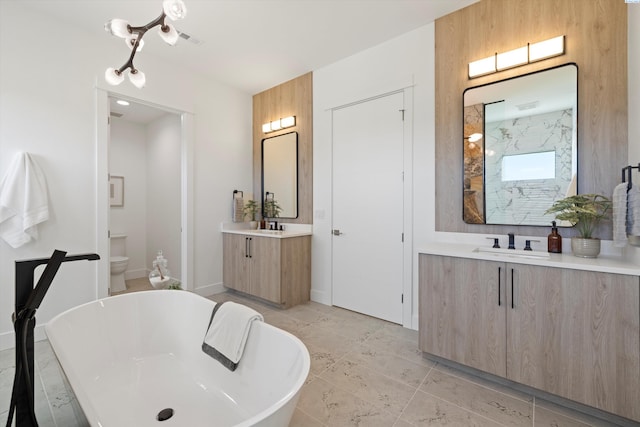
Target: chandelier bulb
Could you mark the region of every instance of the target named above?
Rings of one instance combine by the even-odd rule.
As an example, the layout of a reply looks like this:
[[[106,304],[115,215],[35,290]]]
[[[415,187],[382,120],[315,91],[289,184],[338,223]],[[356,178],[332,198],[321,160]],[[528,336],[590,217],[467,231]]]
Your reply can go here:
[[[124,79],[124,75],[113,67],[109,67],[105,72],[105,79],[109,85],[119,85]]]
[[[164,41],[170,45],[175,45],[179,38],[179,34],[173,25],[170,24],[160,25],[159,35]]]
[[[115,18],[107,22],[104,27],[106,31],[113,35],[121,38],[125,38],[131,36],[130,25],[126,20]]]
[[[131,83],[139,89],[143,88],[145,85],[146,81],[145,74],[142,72],[136,69],[132,69],[129,74],[129,78]]]
[[[164,0],[163,3],[163,10],[167,17],[174,21],[182,19],[186,16],[187,11],[184,2],[181,0]]]
[[[133,47],[138,37],[137,35],[133,35],[135,36],[130,36],[125,39],[125,42],[129,48],[129,49],[133,49]],[[140,52],[142,49],[144,45],[144,40],[140,39],[136,52]]]

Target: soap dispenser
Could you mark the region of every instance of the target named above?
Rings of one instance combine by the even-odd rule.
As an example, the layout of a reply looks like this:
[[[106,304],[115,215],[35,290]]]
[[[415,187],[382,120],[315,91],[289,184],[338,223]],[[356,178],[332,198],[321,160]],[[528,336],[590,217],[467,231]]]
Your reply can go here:
[[[556,221],[552,221],[552,230],[548,237],[548,252],[553,253],[562,253],[562,238],[558,232],[558,229],[556,225]]]

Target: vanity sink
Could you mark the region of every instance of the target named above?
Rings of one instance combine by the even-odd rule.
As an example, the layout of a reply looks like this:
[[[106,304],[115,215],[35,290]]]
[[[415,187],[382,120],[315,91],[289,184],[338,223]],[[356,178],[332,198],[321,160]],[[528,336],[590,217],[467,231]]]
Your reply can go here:
[[[523,258],[546,259],[550,258],[549,252],[529,251],[514,249],[493,248],[489,247],[479,247],[474,249],[473,248],[473,252],[481,252],[492,253],[496,255],[508,256],[513,257]]]

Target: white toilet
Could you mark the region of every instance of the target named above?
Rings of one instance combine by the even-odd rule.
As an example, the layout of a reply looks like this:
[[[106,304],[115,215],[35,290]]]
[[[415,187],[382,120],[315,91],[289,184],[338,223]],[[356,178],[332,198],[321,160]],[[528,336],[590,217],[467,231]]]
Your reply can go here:
[[[129,259],[126,255],[126,234],[113,234],[110,239],[110,246],[111,250],[110,255],[110,270],[111,274],[110,279],[110,287],[111,293],[125,291],[126,289],[124,273],[127,270]]]

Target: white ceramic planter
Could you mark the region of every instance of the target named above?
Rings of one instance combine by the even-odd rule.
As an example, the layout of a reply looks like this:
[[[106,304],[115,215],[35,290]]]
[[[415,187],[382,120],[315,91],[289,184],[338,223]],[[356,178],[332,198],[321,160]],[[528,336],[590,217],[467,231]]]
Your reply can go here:
[[[600,251],[601,243],[600,239],[594,238],[589,238],[589,239],[578,237],[571,237],[571,246],[573,255],[578,257],[589,258],[595,258],[599,255]]]

